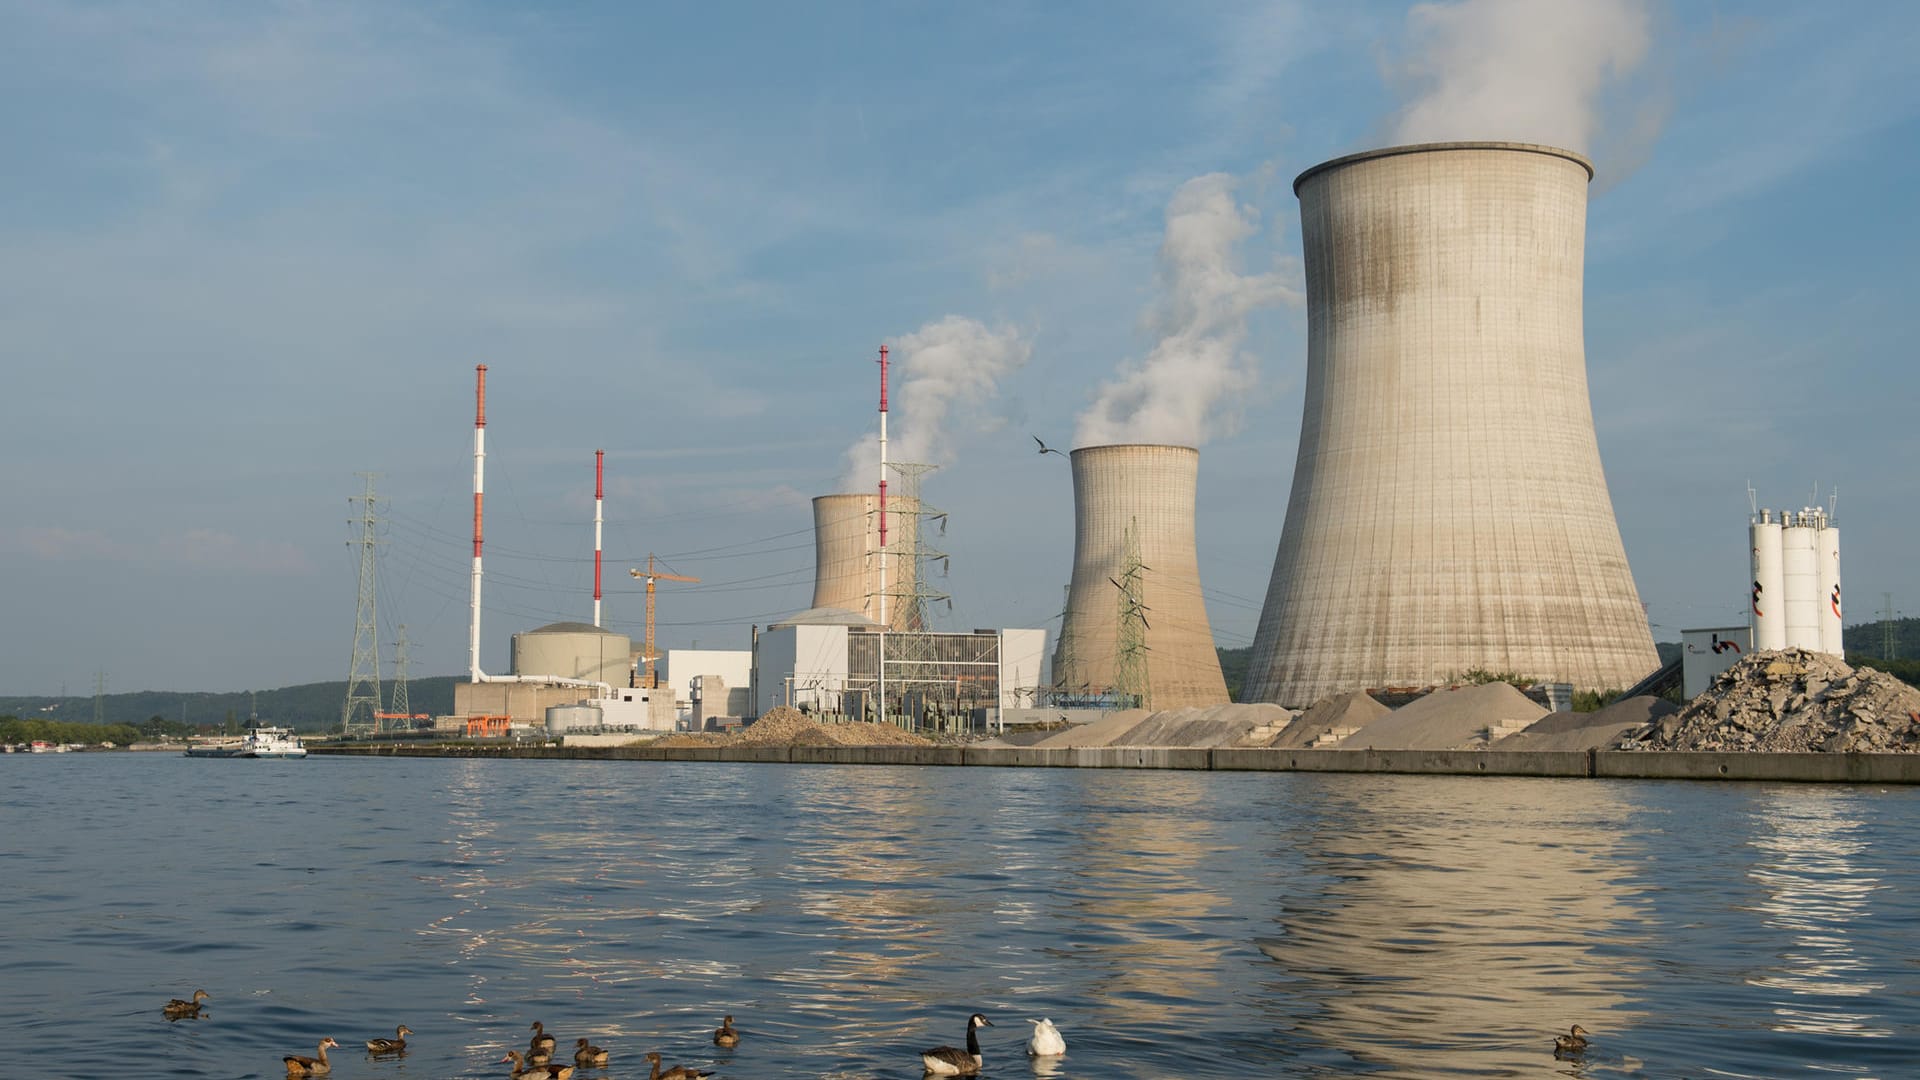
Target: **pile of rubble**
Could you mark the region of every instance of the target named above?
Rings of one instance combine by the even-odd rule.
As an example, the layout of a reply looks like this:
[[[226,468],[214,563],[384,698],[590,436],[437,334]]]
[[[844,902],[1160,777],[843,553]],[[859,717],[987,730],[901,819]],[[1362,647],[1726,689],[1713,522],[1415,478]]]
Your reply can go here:
[[[666,747],[699,746],[835,746],[930,745],[933,740],[894,726],[865,722],[821,723],[790,707],[780,706],[771,710],[736,734],[696,733],[664,736],[651,745]]]
[[[1873,668],[1854,669],[1837,656],[1796,649],[1752,653],[1716,678],[1711,686],[1679,712],[1653,721],[1621,742],[1622,748],[1699,751],[1820,752],[1920,752],[1920,690]]]

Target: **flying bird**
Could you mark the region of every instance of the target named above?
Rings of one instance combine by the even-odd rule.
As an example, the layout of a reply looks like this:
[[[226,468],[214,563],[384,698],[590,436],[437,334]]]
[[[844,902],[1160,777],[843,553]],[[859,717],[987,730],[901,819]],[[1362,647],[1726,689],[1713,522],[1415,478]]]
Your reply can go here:
[[[1037,435],[1032,437],[1039,447],[1038,453],[1043,454],[1052,453],[1065,457],[1064,453],[1056,449],[1048,447]]]

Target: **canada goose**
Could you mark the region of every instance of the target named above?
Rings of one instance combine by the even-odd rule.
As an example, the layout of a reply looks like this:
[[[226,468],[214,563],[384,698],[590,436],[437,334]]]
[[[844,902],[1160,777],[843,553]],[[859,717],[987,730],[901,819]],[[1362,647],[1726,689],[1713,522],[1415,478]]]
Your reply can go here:
[[[509,1050],[500,1061],[512,1063],[511,1076],[514,1080],[570,1080],[576,1067],[549,1063],[524,1063],[525,1055],[516,1050]]]
[[[197,1017],[201,1011],[203,1002],[209,999],[207,992],[202,989],[196,989],[190,999],[171,998],[163,1007],[163,1014],[169,1019],[192,1018]]]
[[[405,1036],[412,1034],[412,1030],[404,1025],[397,1026],[395,1037],[391,1039],[383,1038],[376,1038],[368,1040],[365,1045],[370,1053],[378,1054],[403,1053],[406,1049]]]
[[[605,1066],[609,1060],[609,1053],[605,1049],[591,1045],[586,1037],[577,1038],[576,1048],[574,1059],[577,1066]]]
[[[534,1032],[526,1057],[530,1063],[536,1064],[543,1063],[551,1059],[557,1044],[556,1038],[545,1031],[542,1021],[534,1021],[529,1028]]]
[[[1555,1056],[1566,1054],[1578,1054],[1584,1052],[1588,1044],[1586,1036],[1590,1033],[1580,1025],[1576,1023],[1571,1026],[1569,1033],[1556,1036],[1555,1041]]]
[[[1032,1056],[1058,1056],[1066,1053],[1066,1046],[1063,1038],[1056,1026],[1049,1019],[1029,1020],[1034,1026],[1034,1031],[1028,1043],[1028,1053]]]
[[[975,1012],[968,1020],[966,1035],[966,1050],[961,1050],[946,1045],[923,1051],[921,1057],[924,1071],[929,1074],[943,1076],[970,1076],[978,1074],[983,1063],[976,1034],[978,1027],[994,1025],[982,1015]]]
[[[332,1037],[320,1039],[317,1045],[317,1057],[290,1055],[283,1057],[287,1075],[297,1077],[326,1075],[331,1071],[326,1050],[340,1046]]]
[[[651,1065],[650,1080],[698,1080],[712,1075],[712,1071],[704,1071],[676,1065],[663,1071],[661,1064],[662,1056],[657,1052],[648,1052],[645,1056]]]
[[[733,1026],[733,1016],[729,1014],[724,1017],[722,1026],[714,1032],[713,1037],[714,1044],[721,1047],[730,1049],[736,1047],[740,1041],[740,1036],[738,1032]]]

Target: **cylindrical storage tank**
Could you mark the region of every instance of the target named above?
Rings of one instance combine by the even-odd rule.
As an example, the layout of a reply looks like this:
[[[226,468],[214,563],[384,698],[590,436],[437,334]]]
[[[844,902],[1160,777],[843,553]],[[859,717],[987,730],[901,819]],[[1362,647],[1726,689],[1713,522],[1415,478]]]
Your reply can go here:
[[[516,634],[511,638],[511,671],[518,676],[574,679],[605,683],[612,687],[625,687],[630,683],[631,638],[586,623],[563,622]]]
[[[1785,587],[1783,573],[1782,524],[1772,519],[1771,511],[1762,511],[1761,516],[1750,525],[1752,552],[1751,619],[1753,647],[1757,650],[1778,650],[1786,647]]]
[[[572,731],[580,731],[597,729],[603,726],[603,713],[600,707],[587,704],[549,706],[545,711],[545,721],[549,733],[557,735]]]
[[[1227,703],[1228,696],[1203,601],[1195,539],[1198,451],[1192,447],[1142,444],[1087,447],[1071,451],[1075,514],[1075,547],[1069,596],[1053,667],[1055,684],[1074,690],[1131,692],[1143,695],[1146,708],[1166,709]],[[1131,577],[1137,584],[1131,599],[1140,609],[1137,615],[1122,616],[1129,598],[1118,585]],[[1122,655],[1122,645],[1132,648],[1131,658]],[[1132,678],[1145,685],[1122,686]]]
[[[884,598],[883,593],[877,492],[817,496],[813,501],[816,544],[816,581],[812,607],[846,609],[879,621],[884,601],[887,623],[892,630],[922,630],[911,624],[912,605],[900,602],[913,596],[916,586],[916,567],[911,554],[918,544],[918,504],[913,500],[890,496],[888,503]]]
[[[1822,652],[1844,657],[1844,631],[1840,571],[1839,528],[1823,516],[1820,527],[1815,533],[1816,580],[1819,599],[1817,617]]]
[[[1799,515],[1788,512],[1782,532],[1782,558],[1786,647],[1821,651],[1821,642],[1818,615],[1820,600],[1815,549],[1815,529]]]
[[[1309,339],[1302,430],[1286,518],[1247,673],[1250,699],[1301,707],[1343,690],[1442,683],[1479,668],[1589,689],[1631,686],[1660,664],[1614,517],[1596,441],[1587,387],[1582,312],[1584,230],[1591,165],[1573,152],[1526,143],[1441,143],[1390,148],[1343,157],[1311,168],[1294,181],[1301,208]]]

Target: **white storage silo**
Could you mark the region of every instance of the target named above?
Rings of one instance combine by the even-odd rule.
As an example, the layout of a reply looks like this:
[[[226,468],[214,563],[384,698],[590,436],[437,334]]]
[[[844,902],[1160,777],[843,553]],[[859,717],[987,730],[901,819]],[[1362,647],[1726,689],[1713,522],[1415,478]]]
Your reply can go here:
[[[1751,559],[1751,622],[1753,647],[1759,650],[1777,650],[1786,647],[1785,587],[1783,573],[1782,524],[1774,519],[1772,511],[1762,509],[1750,525]]]
[[[1818,615],[1820,602],[1814,529],[1809,511],[1798,514],[1789,511],[1783,515],[1782,546],[1786,647],[1815,651],[1822,650]]]
[[[1838,656],[1844,656],[1844,628],[1840,573],[1839,528],[1822,512],[1815,534],[1816,576],[1818,595],[1817,618],[1822,651]]]

